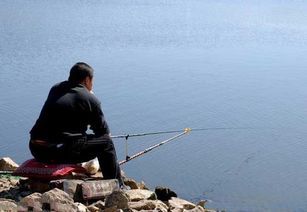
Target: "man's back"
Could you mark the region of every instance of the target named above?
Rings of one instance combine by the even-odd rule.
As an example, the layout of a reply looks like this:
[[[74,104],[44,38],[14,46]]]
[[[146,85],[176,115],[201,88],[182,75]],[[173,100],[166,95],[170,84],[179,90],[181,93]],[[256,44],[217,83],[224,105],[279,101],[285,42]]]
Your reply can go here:
[[[103,117],[103,114],[100,107],[100,103],[96,97],[92,94],[81,84],[73,84],[67,81],[64,81],[52,87],[38,119],[31,131],[31,138],[34,139],[48,140],[50,142],[60,137],[64,132],[73,133],[85,133],[89,124],[91,126],[96,134],[105,134],[109,133],[108,127]]]

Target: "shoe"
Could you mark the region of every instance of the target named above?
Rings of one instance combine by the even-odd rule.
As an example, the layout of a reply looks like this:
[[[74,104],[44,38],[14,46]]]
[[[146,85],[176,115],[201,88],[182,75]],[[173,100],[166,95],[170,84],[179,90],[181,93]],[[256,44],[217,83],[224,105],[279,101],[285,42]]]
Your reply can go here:
[[[123,180],[122,179],[121,177],[120,179],[118,179],[120,189],[123,190],[131,190],[131,188],[129,186],[125,185]]]

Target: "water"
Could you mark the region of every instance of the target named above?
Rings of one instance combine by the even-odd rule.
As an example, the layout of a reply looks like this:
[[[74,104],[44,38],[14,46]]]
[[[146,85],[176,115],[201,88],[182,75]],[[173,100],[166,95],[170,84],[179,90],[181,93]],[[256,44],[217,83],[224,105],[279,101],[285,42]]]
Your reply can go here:
[[[144,180],[152,189],[157,185],[167,186],[176,191],[179,196],[196,202],[201,199],[209,199],[208,207],[233,211],[307,211],[307,165],[306,161],[307,137],[306,129],[307,97],[305,86],[307,78],[306,69],[307,37],[307,4],[302,1],[273,0],[267,1],[224,1],[172,0],[82,1],[17,1],[1,0],[0,5],[0,62],[1,66],[0,77],[0,116],[1,156],[10,156],[19,163],[31,157],[27,145],[28,133],[39,114],[50,87],[57,82],[67,78],[70,67],[77,61],[86,61],[96,69],[95,76],[94,92],[102,100],[102,105],[113,134],[132,133],[186,128],[249,127],[255,129],[219,130],[194,132],[127,164],[123,168],[128,175],[139,180]],[[129,138],[129,155],[169,137],[165,135],[143,138]],[[123,159],[125,155],[124,142],[115,140],[119,158]]]

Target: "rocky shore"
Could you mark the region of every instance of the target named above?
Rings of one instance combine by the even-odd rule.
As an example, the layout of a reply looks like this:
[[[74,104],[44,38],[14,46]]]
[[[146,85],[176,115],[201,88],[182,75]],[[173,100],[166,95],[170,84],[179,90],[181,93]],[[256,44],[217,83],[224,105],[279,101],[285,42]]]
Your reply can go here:
[[[214,212],[215,210],[205,209],[206,200],[197,203],[193,203],[178,197],[176,193],[168,188],[158,186],[152,191],[147,188],[144,182],[138,182],[126,176],[124,178],[125,188],[119,188],[117,180],[103,180],[99,178],[99,174],[91,178],[67,179],[60,179],[49,181],[34,180],[29,178],[14,176],[9,172],[15,169],[18,165],[12,161],[8,164],[0,159],[0,211],[58,211],[63,212],[67,211],[90,212],[122,212],[152,211],[169,212],[167,211],[181,212]]]

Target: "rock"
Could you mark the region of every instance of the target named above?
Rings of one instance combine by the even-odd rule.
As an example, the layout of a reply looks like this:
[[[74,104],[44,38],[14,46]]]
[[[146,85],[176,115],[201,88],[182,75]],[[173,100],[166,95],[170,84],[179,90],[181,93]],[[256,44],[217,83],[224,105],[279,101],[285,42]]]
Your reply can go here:
[[[95,205],[93,206],[100,208],[98,209],[104,210],[105,208],[105,203],[102,201],[100,200],[91,205]]]
[[[132,189],[138,189],[139,187],[137,183],[134,179],[128,178],[124,178],[124,184],[128,186]]]
[[[9,181],[11,186],[17,186],[19,183],[19,179],[14,178],[10,178]]]
[[[56,188],[44,193],[43,193],[41,198],[42,208],[44,210],[50,211],[51,210],[65,212],[73,211],[77,211],[77,207],[74,203],[73,199],[65,192],[57,188]]]
[[[168,202],[170,207],[170,209],[178,208],[181,209],[190,210],[195,208],[196,206],[196,205],[190,202],[176,197],[172,197]]]
[[[174,212],[182,212],[187,211],[182,208],[174,208],[169,211]]]
[[[0,191],[7,190],[10,186],[10,184],[8,180],[6,179],[0,179]]]
[[[82,197],[84,200],[101,199],[105,198],[105,197],[113,192],[113,191],[118,190],[119,190],[119,185],[118,180],[114,179],[110,179],[112,180],[99,180],[83,182],[80,186],[82,191]]]
[[[137,210],[129,208],[125,208],[127,209],[124,209],[121,211],[126,212],[137,212]]]
[[[0,201],[0,211],[3,212],[15,212],[15,211],[17,212],[17,206],[16,202],[12,200],[6,199],[1,198]]]
[[[138,182],[138,188],[141,189],[145,190],[149,190],[145,184],[144,180],[143,182],[142,180],[139,184]]]
[[[49,186],[50,190],[51,189],[57,188],[63,190],[64,185],[63,185],[65,180],[67,179],[56,179],[58,180],[54,180],[50,181]]]
[[[185,210],[183,211],[190,212],[205,212],[205,209],[202,207],[198,205],[194,208],[189,210]]]
[[[28,189],[29,187],[29,179],[27,178],[20,178],[19,181],[19,187],[23,188],[24,189]]]
[[[64,180],[63,183],[63,190],[68,194],[69,194],[70,197],[76,201],[80,200],[81,192],[79,193],[78,194],[77,189],[78,185],[82,184],[85,181],[81,180]]]
[[[130,200],[131,201],[148,200],[156,200],[157,198],[155,193],[151,191],[147,190],[137,189],[133,189],[131,190],[126,190],[125,192],[128,196]]]
[[[107,196],[106,195],[105,202],[105,207],[108,208],[115,206],[116,206],[117,209],[123,209],[128,208],[128,201],[129,203],[128,195],[126,195],[123,191],[119,190],[117,191],[115,191],[111,194]]]
[[[124,210],[120,209],[116,209],[116,206],[110,208],[106,208],[103,212],[124,212]]]
[[[26,210],[29,211],[42,211],[42,207],[41,198],[42,194],[38,193],[34,193],[32,194],[27,196],[22,199],[21,200],[18,205],[18,211],[21,211],[22,209],[20,207],[28,209]]]
[[[162,201],[167,201],[171,199],[171,197],[177,197],[177,194],[173,191],[168,188],[164,187],[161,187],[159,186],[155,188],[155,192],[157,196],[157,200],[158,199]]]
[[[204,208],[205,208],[205,204],[207,203],[207,200],[201,200],[196,204],[198,205]]]
[[[224,212],[224,210],[220,211],[215,210],[211,209],[205,209],[205,212]]]
[[[98,212],[101,210],[99,208],[93,205],[91,205],[86,208],[91,212]]]
[[[84,205],[82,203],[76,202],[78,203],[74,203],[74,204],[77,208],[76,212],[89,212],[88,208]]]
[[[117,212],[117,207],[115,206],[111,206],[113,207],[106,208],[105,207],[104,212]]]
[[[99,212],[104,210],[105,208],[105,203],[102,201],[100,200],[94,203],[89,206],[88,205],[88,209],[92,212],[96,212],[100,211]]]
[[[18,164],[14,162],[11,158],[7,157],[3,157],[5,158],[0,159],[0,171],[15,171],[19,166]]]
[[[163,201],[157,200],[140,200],[142,201],[134,202],[129,202],[129,208],[132,209],[139,211],[144,210],[158,210],[163,212],[167,212],[168,210],[168,209],[167,205],[162,202]]]
[[[27,191],[22,191],[18,194],[22,197],[25,197],[32,194],[34,192],[30,191],[25,190]]]
[[[42,193],[47,191],[51,188],[49,186],[49,181],[39,180],[30,179],[29,182],[29,186],[30,190],[33,190],[31,191]]]

